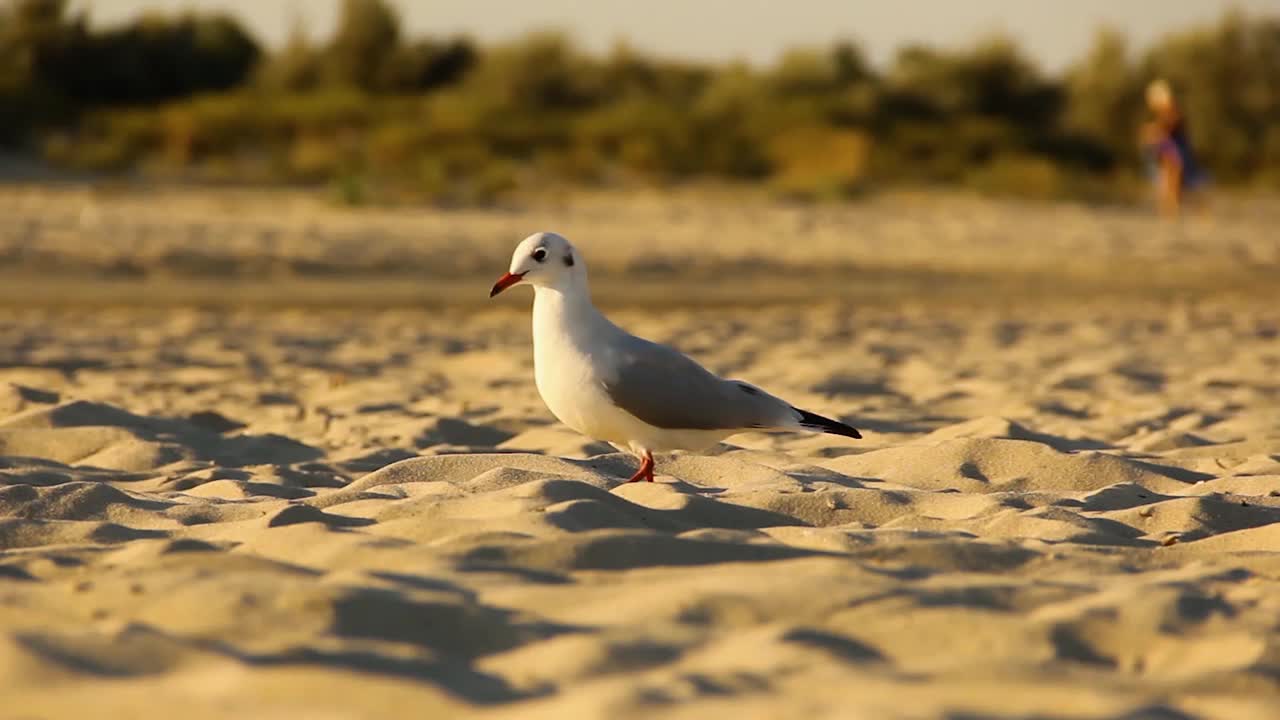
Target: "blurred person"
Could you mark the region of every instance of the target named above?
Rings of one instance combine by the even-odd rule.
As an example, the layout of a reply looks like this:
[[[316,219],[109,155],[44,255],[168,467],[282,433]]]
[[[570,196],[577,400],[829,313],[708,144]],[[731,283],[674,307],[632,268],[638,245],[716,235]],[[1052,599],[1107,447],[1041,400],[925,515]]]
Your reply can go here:
[[[1140,139],[1156,189],[1158,206],[1165,215],[1175,215],[1180,212],[1187,194],[1203,185],[1206,179],[1194,156],[1187,131],[1185,119],[1174,97],[1171,86],[1164,80],[1158,79],[1151,82],[1146,89],[1146,103],[1152,117],[1141,128]]]

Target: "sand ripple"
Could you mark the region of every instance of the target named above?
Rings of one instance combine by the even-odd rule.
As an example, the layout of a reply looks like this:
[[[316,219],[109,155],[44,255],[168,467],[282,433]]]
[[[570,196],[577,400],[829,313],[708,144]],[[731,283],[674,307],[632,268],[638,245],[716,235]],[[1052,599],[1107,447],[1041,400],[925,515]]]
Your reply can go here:
[[[16,716],[379,717],[400,714],[490,717],[858,717],[1271,718],[1280,704],[1280,369],[1275,308],[1139,305],[1129,307],[874,313],[847,307],[620,316],[624,324],[696,350],[709,364],[866,427],[867,441],[795,435],[747,435],[707,456],[660,456],[658,483],[622,485],[633,461],[551,423],[532,387],[526,318],[506,311],[479,315],[264,313],[10,312],[0,325],[4,351],[0,390],[0,691]]]

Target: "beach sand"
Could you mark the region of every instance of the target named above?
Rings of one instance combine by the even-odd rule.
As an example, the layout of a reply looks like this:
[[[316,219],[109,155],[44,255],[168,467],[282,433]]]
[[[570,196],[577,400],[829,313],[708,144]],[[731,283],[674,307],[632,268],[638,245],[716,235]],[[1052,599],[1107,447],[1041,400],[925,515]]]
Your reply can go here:
[[[38,299],[9,288],[0,333],[0,718],[728,717],[749,718],[1274,718],[1280,705],[1280,304],[1259,278],[1276,271],[1270,217],[1165,224],[1120,211],[994,205],[977,200],[884,202],[849,209],[689,210],[674,241],[658,214],[643,233],[578,239],[613,318],[633,332],[678,346],[712,368],[859,427],[866,437],[745,433],[706,455],[660,454],[657,483],[623,484],[635,461],[554,422],[534,389],[526,290],[484,301],[512,246],[557,211],[443,213],[415,240],[408,228],[431,213],[343,213],[263,254],[230,225],[258,221],[249,237],[307,231],[254,199],[222,221],[205,194],[162,209],[133,196],[89,200],[78,190],[3,195],[0,245]],[[717,262],[766,287],[771,273],[798,281],[775,302],[757,303]],[[185,274],[177,257],[195,227],[205,238],[202,257],[225,260]],[[575,228],[638,210],[561,209]],[[342,273],[344,259],[382,254],[402,260]],[[817,240],[806,248],[792,219],[806,214]],[[139,266],[104,285],[102,274],[126,260]],[[1036,239],[995,232],[1003,216]],[[262,267],[294,269],[264,284]],[[173,301],[187,285],[200,307]],[[471,294],[435,303],[456,284]],[[824,284],[802,281],[836,264]],[[628,271],[647,292],[627,293]]]

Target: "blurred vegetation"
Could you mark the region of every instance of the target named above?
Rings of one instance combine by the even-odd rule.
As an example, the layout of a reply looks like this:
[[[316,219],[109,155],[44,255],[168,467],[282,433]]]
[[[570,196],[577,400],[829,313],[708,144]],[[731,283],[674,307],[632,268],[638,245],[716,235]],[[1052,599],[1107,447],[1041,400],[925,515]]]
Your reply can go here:
[[[626,186],[706,179],[759,183],[788,198],[840,198],[889,184],[945,185],[1034,198],[1126,199],[1141,185],[1136,130],[1144,115],[1142,88],[1154,77],[1168,78],[1180,95],[1201,159],[1218,184],[1280,185],[1280,20],[1228,14],[1215,24],[1167,36],[1139,56],[1129,51],[1121,34],[1102,29],[1088,54],[1058,78],[1043,73],[1010,39],[992,36],[964,49],[904,47],[886,69],[872,68],[855,45],[793,50],[768,69],[649,58],[622,44],[602,58],[583,54],[562,34],[536,33],[503,45],[481,48],[464,38],[406,38],[394,9],[381,0],[345,0],[337,31],[325,42],[314,42],[300,27],[277,52],[268,52],[233,18],[221,15],[145,16],[125,26],[95,29],[60,0],[0,0],[0,141],[68,167],[186,179],[328,185],[345,202],[423,198],[458,203],[486,202],[510,192],[554,186]]]

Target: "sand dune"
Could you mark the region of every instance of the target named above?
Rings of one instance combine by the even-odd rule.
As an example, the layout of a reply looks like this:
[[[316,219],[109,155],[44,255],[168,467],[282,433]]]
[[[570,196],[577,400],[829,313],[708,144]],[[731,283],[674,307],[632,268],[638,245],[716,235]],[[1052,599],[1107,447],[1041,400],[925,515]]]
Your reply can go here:
[[[662,455],[657,484],[622,484],[634,461],[552,423],[533,389],[525,316],[507,310],[438,316],[409,311],[357,314],[25,310],[4,317],[0,430],[0,688],[14,717],[378,717],[393,714],[493,717],[853,717],[1272,718],[1280,704],[1280,363],[1274,306],[1127,306],[866,310],[846,306],[618,315],[623,324],[681,344],[714,366],[866,427],[868,439],[749,434],[707,456]]]

